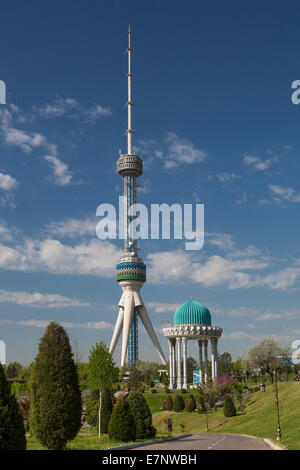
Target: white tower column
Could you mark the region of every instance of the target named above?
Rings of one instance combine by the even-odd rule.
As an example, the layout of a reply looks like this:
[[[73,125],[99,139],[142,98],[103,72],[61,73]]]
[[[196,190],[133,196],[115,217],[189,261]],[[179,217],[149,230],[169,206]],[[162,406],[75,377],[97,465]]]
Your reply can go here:
[[[215,378],[217,381],[218,377],[218,351],[217,347],[218,343],[218,338],[215,338]]]
[[[202,349],[202,340],[200,340],[198,341],[199,349],[199,370],[200,384],[203,384],[203,366]]]
[[[168,339],[169,351],[169,388],[172,389],[173,389],[173,385],[174,381],[173,376],[173,356],[172,347],[172,343],[171,339]]]
[[[183,388],[186,389],[188,388],[187,377],[187,338],[185,337],[182,338],[183,352]]]
[[[181,389],[182,387],[182,381],[181,362],[181,337],[177,337],[176,339],[177,351],[177,389]]]
[[[208,349],[207,351],[208,344],[208,340],[204,340],[204,357],[205,373],[204,378],[206,384],[208,381]]]

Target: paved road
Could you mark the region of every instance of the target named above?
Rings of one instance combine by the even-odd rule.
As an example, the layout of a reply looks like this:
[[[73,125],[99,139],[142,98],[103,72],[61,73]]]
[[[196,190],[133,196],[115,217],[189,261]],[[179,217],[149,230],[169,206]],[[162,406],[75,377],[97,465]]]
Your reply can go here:
[[[265,443],[263,439],[230,434],[212,434],[210,433],[206,434],[194,434],[188,437],[166,442],[158,443],[136,448],[132,450],[271,450],[269,446]]]

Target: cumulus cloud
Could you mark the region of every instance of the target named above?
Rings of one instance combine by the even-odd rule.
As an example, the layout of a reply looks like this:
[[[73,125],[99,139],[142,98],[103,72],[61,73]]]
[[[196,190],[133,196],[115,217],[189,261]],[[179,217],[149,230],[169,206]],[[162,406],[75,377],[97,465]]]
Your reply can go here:
[[[6,174],[0,173],[0,189],[4,191],[9,191],[16,188],[18,184],[17,180],[13,177],[8,174]]]
[[[180,304],[178,303],[157,302],[149,302],[148,301],[147,306],[151,312],[158,313],[163,313],[174,312]]]
[[[195,147],[193,143],[185,139],[180,138],[177,134],[173,132],[168,132],[165,140],[168,145],[168,148],[164,166],[167,169],[175,168],[181,164],[189,164],[198,163],[203,161],[207,159],[207,153],[204,151]]]
[[[81,105],[76,99],[72,98],[65,98],[57,96],[52,103],[46,103],[45,105],[38,107],[34,106],[33,111],[42,117],[46,118],[61,117],[63,116],[67,118],[74,119],[78,119],[83,118],[87,122],[93,123],[97,120],[99,116],[109,116],[112,114],[110,109],[95,103],[90,106],[85,106]]]
[[[87,217],[84,219],[79,219],[71,218],[58,222],[52,222],[46,226],[44,231],[49,234],[54,236],[63,237],[61,238],[68,237],[73,238],[85,236],[95,236],[96,230],[96,226],[97,222],[96,218],[91,217]]]
[[[67,297],[57,294],[45,294],[37,292],[33,293],[26,292],[22,291],[9,291],[0,289],[0,302],[3,303],[3,302],[14,303],[31,307],[55,308],[70,307],[88,307],[92,305],[88,302],[83,302],[77,299]]]
[[[61,321],[59,323],[65,328],[70,328],[81,329],[83,328],[96,330],[109,329],[113,329],[114,325],[110,323],[102,321],[94,322],[89,322],[81,323]],[[4,320],[0,320],[0,323],[7,324],[19,325],[29,327],[46,328],[51,321],[50,320],[46,320],[32,319],[15,321],[2,319]]]
[[[296,193],[295,189],[289,187],[285,188],[279,185],[268,185],[268,187],[271,193],[271,197],[273,202],[279,204],[286,202],[289,203],[299,203],[300,201],[300,194]]]

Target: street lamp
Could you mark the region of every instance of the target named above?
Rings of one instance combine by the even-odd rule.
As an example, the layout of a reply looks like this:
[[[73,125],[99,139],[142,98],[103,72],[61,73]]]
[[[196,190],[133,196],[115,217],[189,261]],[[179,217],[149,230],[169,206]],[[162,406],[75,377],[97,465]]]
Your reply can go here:
[[[263,373],[261,369],[261,379],[260,390],[261,392],[265,392],[265,385],[263,381]]]
[[[275,369],[273,374],[274,380],[274,386],[275,398],[275,402],[277,414],[277,435],[276,440],[279,441],[281,440],[281,429],[280,425],[279,406],[278,394],[277,383],[277,377]]]

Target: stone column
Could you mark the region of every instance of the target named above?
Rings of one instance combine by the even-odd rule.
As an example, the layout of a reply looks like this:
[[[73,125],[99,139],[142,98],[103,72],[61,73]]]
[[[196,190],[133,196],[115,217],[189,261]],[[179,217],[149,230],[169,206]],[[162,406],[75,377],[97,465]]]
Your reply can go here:
[[[218,343],[218,338],[215,338],[215,377],[217,381],[218,375],[218,351],[217,347]]]
[[[203,366],[202,349],[202,340],[200,340],[198,341],[199,349],[199,370],[200,384],[203,384]]]
[[[172,389],[173,389],[174,382],[173,375],[173,364],[172,343],[171,339],[168,339],[169,349],[169,388]]]
[[[211,361],[212,373],[212,377],[213,383],[215,380],[215,338],[211,338]]]
[[[177,351],[177,389],[181,389],[182,387],[182,382],[181,363],[181,337],[177,337],[176,339]]]
[[[183,352],[183,388],[186,389],[188,388],[187,377],[187,338],[185,337],[182,338]]]
[[[204,340],[204,356],[205,374],[205,383],[207,383],[208,379],[208,353],[207,349],[208,345],[208,340]]]
[[[176,341],[174,338],[172,341],[172,359],[173,377],[173,388],[177,389],[176,388]]]

